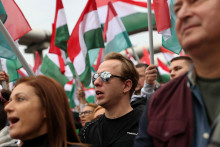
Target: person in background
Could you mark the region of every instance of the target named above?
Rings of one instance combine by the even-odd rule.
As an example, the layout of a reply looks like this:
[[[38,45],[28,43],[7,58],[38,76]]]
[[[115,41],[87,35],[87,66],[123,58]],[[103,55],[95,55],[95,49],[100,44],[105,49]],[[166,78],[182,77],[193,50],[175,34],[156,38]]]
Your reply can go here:
[[[97,119],[105,113],[105,109],[103,107],[99,106],[94,110],[94,114],[92,115],[94,115],[93,119]]]
[[[22,141],[21,146],[39,146],[43,147],[46,146],[55,147],[70,146],[74,147],[79,145],[83,146],[80,141],[77,135],[70,107],[68,103],[68,99],[66,94],[62,86],[56,81],[51,78],[41,75],[42,76],[24,77],[20,78],[16,83],[10,97],[9,102],[5,107],[10,125],[10,136],[13,138],[19,139]]]
[[[87,103],[84,107],[82,111],[79,113],[81,121],[82,127],[84,127],[86,123],[91,121],[92,119],[93,121],[94,114],[94,110],[99,106],[97,104],[91,103]]]
[[[143,95],[143,93],[141,93],[141,89],[143,88],[144,84],[145,69],[149,66],[148,65],[143,63],[139,63],[135,66],[137,71],[139,75],[139,78],[137,86],[136,86],[134,94],[132,95],[130,103],[133,109],[138,109],[142,111],[143,111],[145,104],[146,106],[147,100],[147,96]]]
[[[80,137],[83,142],[93,145],[97,147],[109,146],[120,147],[124,146],[129,147],[133,147],[133,142],[138,130],[139,119],[142,112],[131,107],[130,102],[131,97],[137,85],[139,76],[132,62],[128,59],[119,53],[111,52],[105,56],[104,62],[102,62],[97,71],[93,76],[92,80],[95,87],[96,95],[96,103],[104,108],[105,108],[105,112],[102,116],[95,120],[89,123],[87,123],[80,133]]]
[[[140,129],[135,141],[135,147],[143,146],[154,147],[163,146],[172,147],[176,146],[181,147],[195,147],[220,146],[220,106],[220,93],[219,89],[220,85],[220,64],[219,60],[220,56],[220,19],[219,15],[220,5],[220,0],[198,0],[194,1],[190,0],[175,0],[174,9],[176,16],[176,31],[179,42],[183,49],[191,58],[193,62],[193,65],[189,72],[172,80],[163,86],[154,93],[144,112],[140,122]]]
[[[148,65],[144,63],[137,63],[139,64],[135,65],[137,71],[139,75],[139,78],[137,86],[136,86],[134,94],[137,95],[141,95],[141,89],[143,88],[145,79],[145,72],[146,68],[150,65]]]
[[[170,78],[171,80],[180,76],[184,74],[189,71],[190,68],[192,64],[193,63],[191,58],[188,56],[176,56],[178,57],[174,57],[170,62],[169,70],[170,74]],[[157,78],[157,74],[158,74],[157,70],[157,66],[152,64],[148,66],[145,72],[145,82],[144,86],[141,90],[141,93],[148,96],[148,100],[152,96],[155,91],[155,87],[161,86],[156,82]]]
[[[5,111],[4,110],[4,105],[8,102],[11,92],[12,91],[8,90],[2,89],[0,93],[0,146],[15,146],[13,147],[19,146],[18,144],[19,140],[15,139],[12,139],[9,134],[9,127],[7,125],[7,115]]]
[[[170,76],[171,80],[184,74],[189,71],[190,68],[193,62],[191,58],[188,56],[176,56],[178,57],[174,57],[170,62],[169,71],[170,72]]]

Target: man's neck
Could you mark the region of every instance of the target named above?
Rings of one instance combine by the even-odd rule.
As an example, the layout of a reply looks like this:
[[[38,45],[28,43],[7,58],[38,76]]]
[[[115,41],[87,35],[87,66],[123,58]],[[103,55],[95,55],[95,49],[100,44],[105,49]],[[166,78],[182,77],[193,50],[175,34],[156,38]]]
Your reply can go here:
[[[126,114],[132,111],[133,109],[130,104],[130,101],[128,100],[126,101],[121,101],[114,105],[115,106],[109,106],[108,108],[104,108],[106,109],[105,112],[105,116],[110,119],[115,119],[125,115]]]
[[[194,64],[196,71],[197,74],[201,77],[211,79],[215,78],[219,78],[220,76],[220,61],[219,63],[220,53],[218,57],[217,53],[216,56],[215,56],[204,58],[201,60],[194,60]]]

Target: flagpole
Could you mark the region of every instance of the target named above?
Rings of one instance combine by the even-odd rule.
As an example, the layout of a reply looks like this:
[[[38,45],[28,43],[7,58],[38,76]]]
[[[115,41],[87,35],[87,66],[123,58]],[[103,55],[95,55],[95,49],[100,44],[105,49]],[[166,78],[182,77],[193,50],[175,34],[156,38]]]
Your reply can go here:
[[[14,42],[12,38],[5,27],[4,26],[1,20],[0,22],[0,30],[8,42],[14,52],[23,66],[25,70],[26,70],[29,76],[34,76],[34,72],[33,71],[28,65],[26,61],[17,47]]]
[[[151,4],[151,0],[147,0],[148,15],[148,25],[149,39],[149,43],[150,47],[149,45],[150,49],[149,48],[150,52],[150,58],[151,64],[154,64],[154,56],[153,41],[153,35],[152,31],[153,33],[152,20],[152,13]]]
[[[7,86],[6,81],[2,81],[2,88],[6,90],[7,90]],[[3,72],[2,63],[1,62],[1,58],[0,60],[0,72]]]
[[[140,60],[136,52],[135,52],[133,47],[131,47],[133,53],[138,63],[140,63]]]

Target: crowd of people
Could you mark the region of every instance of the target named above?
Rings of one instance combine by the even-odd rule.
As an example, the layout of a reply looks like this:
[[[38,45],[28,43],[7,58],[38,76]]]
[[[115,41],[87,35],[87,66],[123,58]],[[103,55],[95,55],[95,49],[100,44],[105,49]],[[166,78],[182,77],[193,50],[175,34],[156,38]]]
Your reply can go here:
[[[165,84],[162,84],[157,81],[158,75],[157,65],[148,65],[140,63],[135,66],[128,58],[119,53],[113,52],[106,55],[104,60],[100,65],[97,71],[92,78],[96,93],[96,103],[87,103],[85,97],[85,93],[82,87],[77,90],[77,97],[80,103],[79,112],[72,112],[69,105],[67,96],[63,88],[58,82],[51,78],[42,75],[30,77],[22,77],[16,82],[12,91],[3,88],[0,93],[0,146],[11,146],[34,147],[44,146],[55,147],[81,147],[85,146],[106,147],[216,147],[220,147],[220,94],[219,90],[220,84],[220,66],[218,60],[220,56],[220,30],[218,27],[220,24],[220,15],[219,17],[220,4],[220,0],[199,0],[195,1],[187,0],[175,0],[174,9],[176,16],[176,31],[178,39],[187,56],[179,56],[175,57],[171,60],[169,68],[171,80]],[[4,81],[8,84],[8,75],[4,72],[0,72],[0,85]]]

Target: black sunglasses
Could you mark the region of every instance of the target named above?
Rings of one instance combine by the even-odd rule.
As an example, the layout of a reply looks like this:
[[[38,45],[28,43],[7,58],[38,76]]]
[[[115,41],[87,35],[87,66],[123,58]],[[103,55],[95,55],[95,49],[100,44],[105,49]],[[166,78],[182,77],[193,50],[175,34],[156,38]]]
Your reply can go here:
[[[93,75],[92,80],[93,85],[94,83],[97,79],[99,76],[103,82],[106,82],[110,80],[110,78],[115,77],[119,78],[123,80],[127,80],[126,79],[120,76],[114,75],[109,72],[105,71],[101,73],[100,74],[96,73]]]

